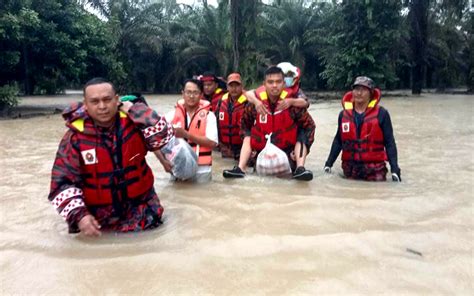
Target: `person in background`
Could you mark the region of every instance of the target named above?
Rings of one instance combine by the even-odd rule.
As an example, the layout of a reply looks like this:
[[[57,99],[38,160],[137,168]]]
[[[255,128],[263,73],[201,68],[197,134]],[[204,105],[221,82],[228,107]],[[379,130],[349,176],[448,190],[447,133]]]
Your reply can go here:
[[[339,114],[337,131],[333,141],[330,153],[325,164],[324,172],[331,173],[331,168],[342,149],[342,167],[344,174],[347,178],[374,181],[385,181],[387,172],[386,159],[390,162],[392,181],[401,182],[401,171],[398,165],[397,149],[393,133],[392,125],[389,113],[386,109],[379,105],[381,97],[381,93],[379,89],[375,87],[374,81],[370,78],[365,76],[359,76],[355,80],[352,86],[352,91],[346,93],[342,100],[343,109]]]
[[[166,116],[172,123],[177,137],[186,139],[198,156],[198,169],[196,177],[192,180],[201,183],[210,181],[212,178],[212,151],[218,144],[218,134],[215,114],[210,111],[210,102],[201,99],[202,87],[201,81],[194,79],[189,79],[184,82],[182,93],[182,98],[177,103],[175,110],[170,113]]]
[[[288,62],[282,62],[277,65],[283,72],[285,76],[284,78],[285,86],[284,90],[287,94],[285,100],[280,101],[277,107],[277,110],[283,110],[288,108],[291,106],[303,108],[308,108],[310,104],[308,99],[300,87],[301,74],[301,70],[297,67]],[[255,105],[256,109],[259,114],[269,114],[269,110],[265,107],[266,106],[255,97],[255,92],[260,92],[265,89],[263,85],[255,90],[250,90],[245,93],[248,99],[248,101]]]
[[[134,104],[130,102],[120,103],[113,84],[102,78],[94,78],[86,83],[83,89],[84,98],[82,103],[76,103],[68,107],[63,113],[68,129],[60,142],[52,170],[51,184],[48,199],[60,215],[68,224],[70,233],[80,232],[88,236],[98,236],[105,230],[127,232],[149,229],[160,226],[163,209],[154,188],[154,176],[144,157],[148,151],[157,151],[166,144],[174,135],[173,129],[166,120],[144,104],[140,103]]]
[[[210,102],[211,104],[211,110],[215,112],[217,105],[218,101],[221,99],[225,92],[226,91],[219,86],[219,79],[214,73],[210,72],[204,72],[199,78],[203,85],[202,98]]]
[[[233,158],[238,160],[243,141],[240,135],[240,123],[247,101],[245,94],[243,92],[243,87],[241,77],[239,73],[230,73],[227,78],[227,87],[228,91],[219,101],[217,105],[216,113],[219,137],[219,147],[223,158]]]
[[[254,150],[257,155],[264,149],[266,142],[265,136],[272,134],[271,142],[286,153],[292,169],[294,179],[306,181],[312,180],[313,176],[312,172],[305,169],[304,164],[308,153],[311,146],[314,141],[315,123],[305,108],[300,108],[292,106],[284,110],[277,111],[278,103],[285,99],[287,94],[284,90],[284,74],[280,68],[274,66],[267,69],[265,73],[264,85],[265,89],[254,94],[265,106],[270,112],[269,114],[257,114],[256,107],[252,104],[247,104],[241,122],[241,134],[243,138],[243,143],[239,160],[239,164],[232,169],[223,171],[224,178],[244,178],[247,164]]]

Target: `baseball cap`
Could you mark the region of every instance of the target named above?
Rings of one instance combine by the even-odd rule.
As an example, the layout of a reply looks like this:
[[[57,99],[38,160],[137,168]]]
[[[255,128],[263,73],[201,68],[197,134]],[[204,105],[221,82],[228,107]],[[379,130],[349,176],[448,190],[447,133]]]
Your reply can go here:
[[[357,86],[362,86],[366,87],[371,90],[373,90],[375,86],[375,85],[374,81],[370,78],[366,76],[357,76],[352,86],[352,88],[356,87]]]
[[[228,75],[227,80],[227,84],[230,84],[232,82],[236,82],[240,84],[242,84],[241,77],[239,73],[232,73]]]

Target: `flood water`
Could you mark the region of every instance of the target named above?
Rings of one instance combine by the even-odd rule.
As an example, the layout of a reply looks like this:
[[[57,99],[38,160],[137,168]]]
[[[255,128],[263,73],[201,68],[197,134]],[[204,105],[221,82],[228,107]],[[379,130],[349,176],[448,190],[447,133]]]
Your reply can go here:
[[[334,135],[341,106],[339,100],[311,104],[310,111],[317,124],[316,139],[305,167],[314,171],[314,180],[309,183],[253,176],[238,180],[223,180],[222,170],[233,166],[232,162],[215,155],[213,165],[213,182],[206,185],[175,184],[170,182],[157,160],[150,154],[148,160],[155,173],[157,191],[165,209],[164,224],[156,230],[130,234],[107,233],[94,239],[68,234],[66,225],[47,200],[51,169],[58,143],[65,130],[61,115],[0,121],[0,294],[59,294],[91,295],[100,294],[177,295],[181,294],[242,295],[393,294],[473,294],[473,211],[474,133],[473,116],[474,96],[425,94],[420,97],[383,98],[381,104],[390,110],[398,149],[403,182],[399,184],[390,182],[374,183],[341,179],[340,161],[335,162],[332,175],[325,175],[322,170]],[[155,109],[164,113],[170,110],[178,96],[149,96],[148,100]]]

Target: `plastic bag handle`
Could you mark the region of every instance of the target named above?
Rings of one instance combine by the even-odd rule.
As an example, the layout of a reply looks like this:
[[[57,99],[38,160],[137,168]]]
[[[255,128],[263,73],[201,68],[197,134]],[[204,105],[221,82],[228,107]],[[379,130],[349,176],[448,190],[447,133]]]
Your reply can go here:
[[[272,133],[268,134],[264,136],[267,138],[266,144],[267,144],[271,143],[271,139]]]

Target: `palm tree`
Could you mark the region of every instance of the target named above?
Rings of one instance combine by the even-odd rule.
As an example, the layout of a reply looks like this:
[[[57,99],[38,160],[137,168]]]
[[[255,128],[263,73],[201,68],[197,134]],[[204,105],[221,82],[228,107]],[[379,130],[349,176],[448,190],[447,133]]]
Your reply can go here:
[[[189,25],[188,30],[184,35],[187,41],[182,43],[178,53],[178,61],[179,67],[189,70],[197,74],[202,71],[208,70],[212,70],[221,75],[226,75],[231,67],[231,48],[229,36],[230,20],[228,16],[228,6],[226,1],[221,1],[217,8],[205,5],[188,14],[187,19],[181,20]]]
[[[273,62],[289,61],[304,70],[306,62],[306,57],[314,53],[316,44],[315,40],[308,37],[307,33],[315,29],[319,18],[317,7],[317,3],[308,6],[304,0],[298,0],[294,1],[283,1],[278,5],[266,6],[263,15],[265,22],[263,25],[263,31],[260,38],[266,46],[264,50],[265,54]]]

